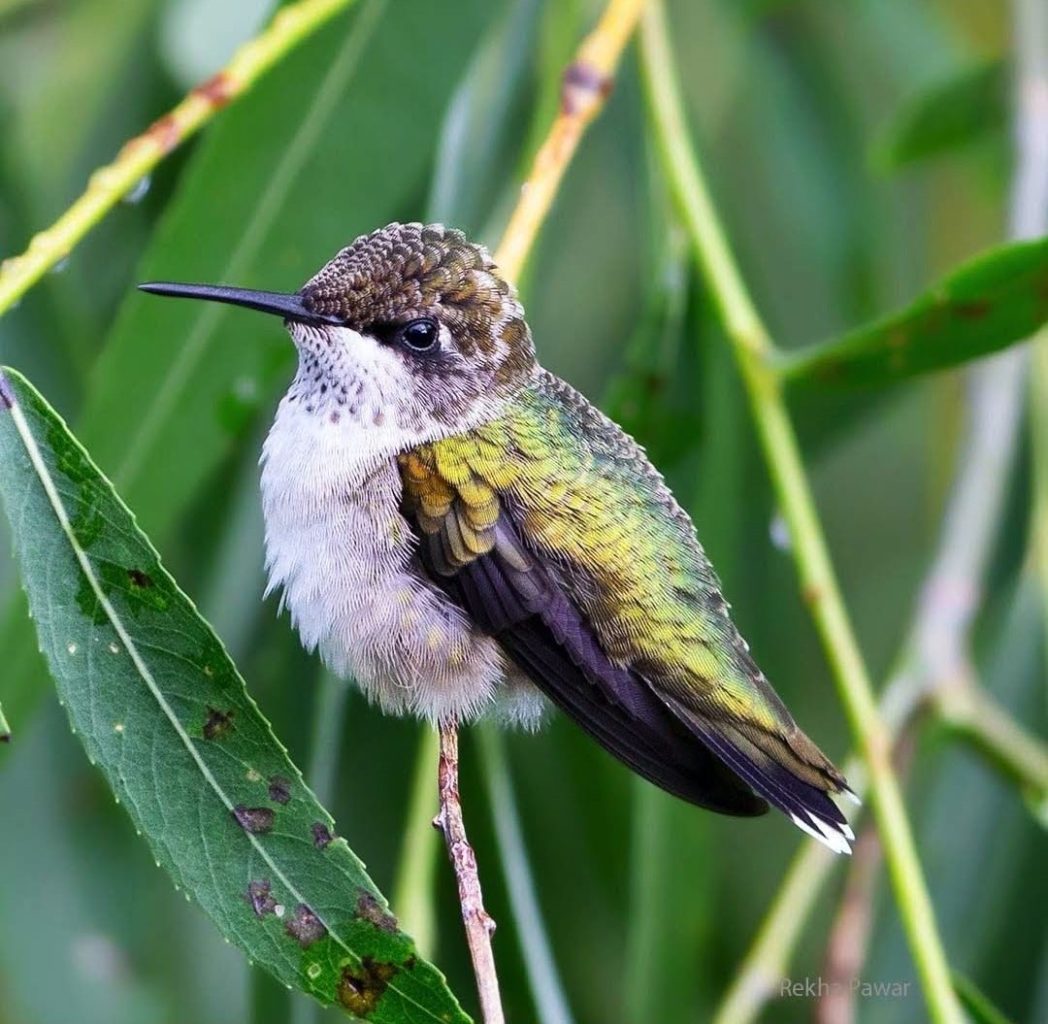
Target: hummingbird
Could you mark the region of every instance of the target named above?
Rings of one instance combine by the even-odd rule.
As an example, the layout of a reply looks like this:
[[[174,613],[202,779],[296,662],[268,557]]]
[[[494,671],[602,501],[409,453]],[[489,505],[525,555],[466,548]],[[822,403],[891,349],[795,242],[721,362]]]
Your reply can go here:
[[[854,837],[833,795],[854,796],[842,775],[797,724],[752,658],[690,519],[638,444],[577,391],[539,365],[522,304],[484,247],[442,224],[394,223],[353,240],[294,294],[207,285],[152,283],[139,286],[150,293],[228,303],[281,316],[298,353],[298,369],[276,412],[260,461],[269,595],[277,589],[303,644],[390,714],[414,714],[438,724],[464,723],[491,712],[507,723],[535,729],[551,702],[615,757],[652,783],[693,804],[728,815],[755,816],[774,805],[805,832],[840,854]]]

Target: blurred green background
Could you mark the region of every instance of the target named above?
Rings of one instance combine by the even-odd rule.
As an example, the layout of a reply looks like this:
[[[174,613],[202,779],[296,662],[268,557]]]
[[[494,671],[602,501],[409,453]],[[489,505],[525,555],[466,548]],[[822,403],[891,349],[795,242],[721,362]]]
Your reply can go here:
[[[280,324],[215,307],[155,303],[131,291],[138,280],[166,277],[292,290],[354,235],[392,220],[444,219],[494,245],[558,96],[558,74],[601,6],[591,0],[363,0],[303,46],[156,173],[0,324],[0,360],[23,370],[67,418],[220,634],[298,765],[308,766],[320,674],[270,600],[265,603],[256,463],[262,436],[294,361]],[[776,337],[785,348],[829,336],[905,301],[962,258],[1004,239],[1012,157],[1004,107],[991,93],[1011,48],[1011,6],[999,0],[671,0],[668,6],[692,124],[743,267]],[[847,728],[796,582],[731,357],[691,273],[653,167],[635,58],[629,53],[609,105],[583,141],[521,286],[542,362],[610,410],[646,443],[695,521],[757,658],[808,733],[839,762],[851,745]],[[74,739],[36,658],[0,526],[0,690],[17,736],[0,758],[0,1024],[206,1022],[304,1019],[296,998],[259,980],[160,872]],[[564,986],[577,1022],[705,1021],[745,952],[801,835],[779,816],[745,822],[707,815],[646,787],[559,718],[539,736],[511,736],[508,751],[538,895]],[[0,253],[17,253],[81,191],[88,174],[265,24],[271,4],[254,0],[0,0]],[[938,529],[965,397],[959,374],[945,374],[879,396],[799,394],[793,402],[828,538],[871,670],[883,679],[904,635]],[[1046,844],[1019,796],[935,728],[921,732],[906,792],[950,960],[1016,1021],[1048,1020]],[[352,695],[344,716],[332,813],[387,895],[399,857],[420,726],[383,718]],[[1031,728],[1044,731],[1044,621],[1022,582],[1029,472],[1020,463],[994,558],[976,648],[985,686]],[[510,1021],[535,1020],[472,736],[464,737],[464,806],[480,861]],[[895,167],[884,154],[907,111],[945,81],[983,81],[968,97],[978,128],[934,158]],[[909,999],[862,1001],[861,1021],[922,1021],[926,1014],[887,885],[880,886],[866,979],[911,982]],[[438,961],[468,1007],[473,989],[450,872],[440,860]],[[818,973],[843,874],[839,870],[806,931],[791,978]],[[766,1020],[809,1020],[810,1000],[773,1001]]]

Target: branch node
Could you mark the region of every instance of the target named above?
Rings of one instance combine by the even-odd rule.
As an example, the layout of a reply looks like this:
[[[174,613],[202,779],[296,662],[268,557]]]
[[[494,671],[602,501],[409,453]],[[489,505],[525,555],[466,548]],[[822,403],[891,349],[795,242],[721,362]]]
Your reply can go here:
[[[562,77],[561,102],[561,112],[567,116],[575,116],[581,113],[592,104],[602,104],[612,91],[613,83],[612,76],[578,58],[566,68]]]
[[[230,75],[225,71],[219,71],[192,90],[193,95],[200,97],[208,103],[213,110],[220,109],[229,103],[236,93],[236,87]]]

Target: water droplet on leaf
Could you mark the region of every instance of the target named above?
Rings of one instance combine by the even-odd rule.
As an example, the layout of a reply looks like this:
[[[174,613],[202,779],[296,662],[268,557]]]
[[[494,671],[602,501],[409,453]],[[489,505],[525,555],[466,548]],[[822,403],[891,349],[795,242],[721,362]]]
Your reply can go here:
[[[777,512],[773,517],[770,523],[769,530],[770,539],[774,547],[782,551],[789,551],[791,547],[791,538],[789,528],[782,514]]]
[[[147,175],[139,179],[123,197],[123,202],[133,205],[140,203],[148,193],[151,187],[151,177]]]

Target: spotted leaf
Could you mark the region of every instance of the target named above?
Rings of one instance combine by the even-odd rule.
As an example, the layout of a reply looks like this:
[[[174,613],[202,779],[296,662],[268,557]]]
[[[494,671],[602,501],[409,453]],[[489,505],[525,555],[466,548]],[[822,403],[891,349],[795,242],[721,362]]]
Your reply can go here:
[[[160,564],[159,557],[113,489],[42,397],[17,372],[1,371],[0,384],[0,499],[11,521],[16,556],[43,652],[74,730],[174,883],[210,915],[224,935],[276,978],[360,1019],[391,1024],[468,1021],[437,969],[420,958],[329,815],[318,803],[250,696],[218,638]]]
[[[853,386],[879,386],[968,362],[1004,348],[1033,334],[1048,320],[1048,239],[996,247],[962,266],[902,310],[854,330],[844,336],[785,355],[778,365],[787,382]]]

